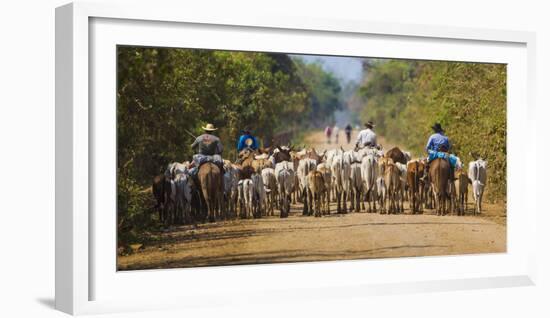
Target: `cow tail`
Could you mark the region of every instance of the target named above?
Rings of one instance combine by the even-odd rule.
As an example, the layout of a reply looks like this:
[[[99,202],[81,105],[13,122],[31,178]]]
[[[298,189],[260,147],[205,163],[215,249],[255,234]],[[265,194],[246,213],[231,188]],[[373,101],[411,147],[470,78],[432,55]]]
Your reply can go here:
[[[376,167],[373,165],[377,164],[373,161],[372,160],[371,167],[371,174],[370,172],[371,182],[370,180],[371,188],[373,188],[374,189],[376,185],[376,173],[375,175]]]
[[[414,176],[413,189],[412,189],[415,194],[418,190],[418,161],[415,165]]]

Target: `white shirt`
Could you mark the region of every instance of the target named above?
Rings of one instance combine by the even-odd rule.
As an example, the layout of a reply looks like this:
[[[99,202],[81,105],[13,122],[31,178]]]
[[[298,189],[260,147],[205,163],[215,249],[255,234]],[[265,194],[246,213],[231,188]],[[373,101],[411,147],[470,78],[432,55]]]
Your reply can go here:
[[[368,128],[359,132],[358,136],[357,137],[357,142],[360,146],[364,146],[369,143],[374,146],[377,145],[376,138],[376,134],[369,128]]]

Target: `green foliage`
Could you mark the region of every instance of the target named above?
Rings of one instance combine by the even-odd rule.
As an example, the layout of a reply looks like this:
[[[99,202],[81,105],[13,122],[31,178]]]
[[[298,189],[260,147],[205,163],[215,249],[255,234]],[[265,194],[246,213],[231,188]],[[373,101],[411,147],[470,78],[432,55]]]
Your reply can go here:
[[[342,109],[342,89],[338,80],[333,74],[324,71],[321,64],[317,63],[311,63],[307,64],[298,58],[294,58],[299,76],[307,88],[311,105],[309,109],[308,115],[310,123],[315,126],[322,125],[334,119],[332,117],[335,110]]]
[[[193,152],[190,146],[194,139],[191,135],[199,136],[205,123],[212,123],[220,129],[215,133],[221,138],[224,147],[223,157],[232,160],[236,159],[236,143],[242,129],[249,127],[264,145],[270,143],[276,134],[283,131],[295,135],[302,129],[307,129],[312,119],[321,120],[339,106],[340,87],[336,79],[317,66],[311,66],[292,60],[287,54],[218,51],[195,49],[154,48],[119,46],[117,50],[117,147],[119,228],[125,241],[140,239],[133,234],[144,226],[153,226],[151,194],[143,194],[143,189],[151,185],[153,177],[162,172],[169,162],[191,160]]]
[[[431,124],[440,121],[452,143],[452,151],[460,157],[465,164],[474,159],[470,153],[484,156],[489,162],[489,171],[488,192],[491,199],[504,199],[506,194],[506,66],[499,64],[486,64],[476,63],[392,60],[388,61],[379,60],[368,64],[368,75],[360,91],[366,102],[362,115],[363,120],[372,119],[377,123],[378,131],[392,142],[403,145],[419,156],[424,154],[424,148],[431,131]]]
[[[193,140],[188,131],[195,135],[201,134],[201,126],[210,121],[219,128],[217,132],[225,146],[225,157],[234,159],[236,139],[243,128],[250,127],[260,139],[269,142],[274,131],[300,123],[310,107],[309,99],[312,95],[299,77],[294,63],[288,56],[280,54],[251,53],[186,49],[167,49],[128,47],[118,47],[118,92],[117,96],[118,138],[118,161],[120,166],[129,160],[133,161],[134,168],[131,177],[141,184],[145,184],[169,162],[189,160],[193,154],[189,146]]]
[[[131,178],[124,171],[129,168],[123,169],[118,168],[117,197],[117,214],[118,246],[123,246],[129,243],[142,243],[147,239],[146,230],[154,228],[159,225],[154,217],[153,210],[153,206],[151,194],[145,191]]]

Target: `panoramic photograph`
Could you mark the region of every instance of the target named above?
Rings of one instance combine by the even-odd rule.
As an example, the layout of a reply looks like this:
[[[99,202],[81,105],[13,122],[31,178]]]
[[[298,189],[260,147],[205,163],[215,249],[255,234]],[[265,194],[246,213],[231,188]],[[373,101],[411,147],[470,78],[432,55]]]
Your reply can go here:
[[[134,270],[407,257],[500,253],[506,252],[507,64],[396,59],[157,47],[117,46],[117,271]]]

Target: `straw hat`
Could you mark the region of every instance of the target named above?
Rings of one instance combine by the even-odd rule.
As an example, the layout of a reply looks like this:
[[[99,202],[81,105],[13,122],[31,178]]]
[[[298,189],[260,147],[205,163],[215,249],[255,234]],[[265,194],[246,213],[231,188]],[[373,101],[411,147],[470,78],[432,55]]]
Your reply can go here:
[[[215,128],[213,124],[209,123],[204,127],[202,127],[203,130],[208,131],[215,131],[218,129],[216,128]]]

